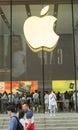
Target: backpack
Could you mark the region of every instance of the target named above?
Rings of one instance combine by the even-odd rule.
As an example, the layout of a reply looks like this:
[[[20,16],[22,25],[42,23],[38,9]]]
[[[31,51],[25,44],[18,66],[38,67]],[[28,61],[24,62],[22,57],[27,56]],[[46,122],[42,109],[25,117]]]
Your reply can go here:
[[[16,130],[24,130],[24,128],[22,124],[21,124],[19,120],[16,116],[12,116],[15,117],[18,123],[17,128]]]

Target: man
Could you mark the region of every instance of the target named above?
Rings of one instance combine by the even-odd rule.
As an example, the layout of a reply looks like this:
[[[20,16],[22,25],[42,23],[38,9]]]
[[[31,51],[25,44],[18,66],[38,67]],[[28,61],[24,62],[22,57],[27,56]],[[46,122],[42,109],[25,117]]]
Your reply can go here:
[[[15,111],[15,107],[13,105],[9,105],[7,108],[8,115],[10,116],[10,122],[9,120],[8,130],[17,130],[18,122],[15,116],[16,116]]]
[[[39,95],[37,90],[35,90],[35,93],[33,95],[33,109],[34,113],[36,110],[38,112],[39,100]]]
[[[69,92],[66,91],[64,94],[64,106],[67,112],[68,110],[69,112]]]
[[[25,102],[22,106],[22,109],[26,112],[25,117],[26,118],[25,121],[25,130],[35,130],[34,123],[34,118],[33,113],[30,109],[30,108],[29,104]]]
[[[16,112],[18,110],[19,106],[20,99],[19,94],[17,91],[14,97],[14,101],[16,109]]]

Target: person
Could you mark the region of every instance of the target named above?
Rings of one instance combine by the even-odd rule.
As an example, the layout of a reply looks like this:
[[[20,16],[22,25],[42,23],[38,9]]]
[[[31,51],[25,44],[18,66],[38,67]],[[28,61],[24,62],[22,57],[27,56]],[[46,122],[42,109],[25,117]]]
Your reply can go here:
[[[49,99],[49,96],[47,91],[45,91],[44,99],[45,105],[45,113],[48,112]]]
[[[35,130],[34,119],[33,113],[30,109],[30,105],[26,102],[25,101],[23,105],[22,106],[23,111],[24,109],[25,115],[25,130]]]
[[[15,112],[15,108],[14,105],[11,105],[7,106],[7,112],[10,117],[10,120],[8,126],[8,130],[17,130],[18,122],[15,116],[16,116]]]
[[[73,97],[74,107],[75,112],[77,108],[75,107],[78,107],[78,91],[76,92],[75,90],[73,93]],[[77,98],[77,99],[76,100],[76,98]]]
[[[50,112],[50,116],[53,116],[51,115],[55,116],[55,110],[57,106],[56,100],[56,96],[54,92],[52,90],[51,93],[49,95],[49,106]]]
[[[6,91],[5,91],[2,96],[1,101],[2,99],[3,111],[6,112],[6,108],[8,104],[8,95]]]
[[[32,98],[30,92],[28,92],[26,98],[27,102],[30,104],[32,102]]]
[[[25,115],[24,110],[20,110],[17,112],[17,116],[19,120],[23,127],[25,126],[25,122],[24,115],[24,113]]]
[[[73,92],[71,90],[69,93],[69,111],[74,111],[74,105],[73,96]]]
[[[8,98],[9,102],[8,100],[9,104],[11,103],[14,103],[14,97],[13,93],[9,93]]]
[[[63,97],[62,93],[58,92],[56,96],[57,98],[57,103],[58,111],[63,111]]]
[[[64,106],[67,112],[68,110],[69,112],[69,93],[66,91],[64,94]]]
[[[14,103],[16,107],[16,112],[18,110],[19,106],[20,99],[19,94],[17,91],[14,97]]]
[[[35,90],[35,93],[33,95],[33,109],[34,113],[36,110],[38,112],[39,99],[39,95],[37,90]]]

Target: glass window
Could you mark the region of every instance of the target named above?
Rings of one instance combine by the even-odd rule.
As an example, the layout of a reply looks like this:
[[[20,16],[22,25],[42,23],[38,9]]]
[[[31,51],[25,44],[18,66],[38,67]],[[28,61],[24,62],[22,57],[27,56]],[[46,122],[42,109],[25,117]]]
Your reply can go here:
[[[15,0],[12,5],[12,13],[11,10],[11,5],[7,3],[8,4],[5,3],[0,5],[0,81],[38,81],[38,86],[41,91],[46,89],[50,91],[52,89],[53,81],[70,80],[75,80],[75,75],[74,60],[75,62],[74,51],[75,51],[76,55],[76,73],[78,77],[78,50],[77,52],[78,44],[77,46],[78,38],[78,21],[77,12],[78,4],[74,4],[74,16],[72,19],[72,9],[71,0],[63,1],[65,0],[54,2],[49,2],[44,0],[44,3],[41,2],[41,5],[40,3],[30,2],[26,3],[26,0],[22,2],[21,0],[18,3],[18,0],[16,4]],[[30,16],[35,16],[40,17],[40,12],[44,5],[48,4],[50,3],[50,7],[48,15],[52,15],[56,17],[58,19],[57,20],[54,24],[54,29],[55,33],[59,35],[60,37],[56,47],[53,51],[49,52],[44,51],[42,54],[42,51],[38,52],[33,52],[29,47],[25,38],[23,29],[24,23]],[[73,19],[74,17],[74,21],[75,41],[75,50],[74,49],[74,43],[73,37],[74,39],[73,32]],[[12,36],[11,38],[11,34],[12,32]],[[43,59],[44,57],[44,61],[43,63]],[[12,21],[12,26],[11,24]],[[35,24],[34,27],[35,29]]]
[[[6,81],[10,80],[10,26],[11,28],[10,23],[10,5],[1,5],[0,8],[0,81]]]

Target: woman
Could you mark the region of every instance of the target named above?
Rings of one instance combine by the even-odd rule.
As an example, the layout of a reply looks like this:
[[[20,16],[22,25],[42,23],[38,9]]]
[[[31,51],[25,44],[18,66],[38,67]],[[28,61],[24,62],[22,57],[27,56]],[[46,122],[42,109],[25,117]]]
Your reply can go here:
[[[52,91],[49,96],[49,106],[50,112],[50,116],[53,116],[51,115],[55,116],[55,110],[57,106],[56,100],[56,96],[54,92],[53,94],[53,91]]]
[[[25,122],[24,115],[25,114],[23,110],[19,110],[17,113],[17,116],[20,122],[23,126],[24,127],[25,126]]]

